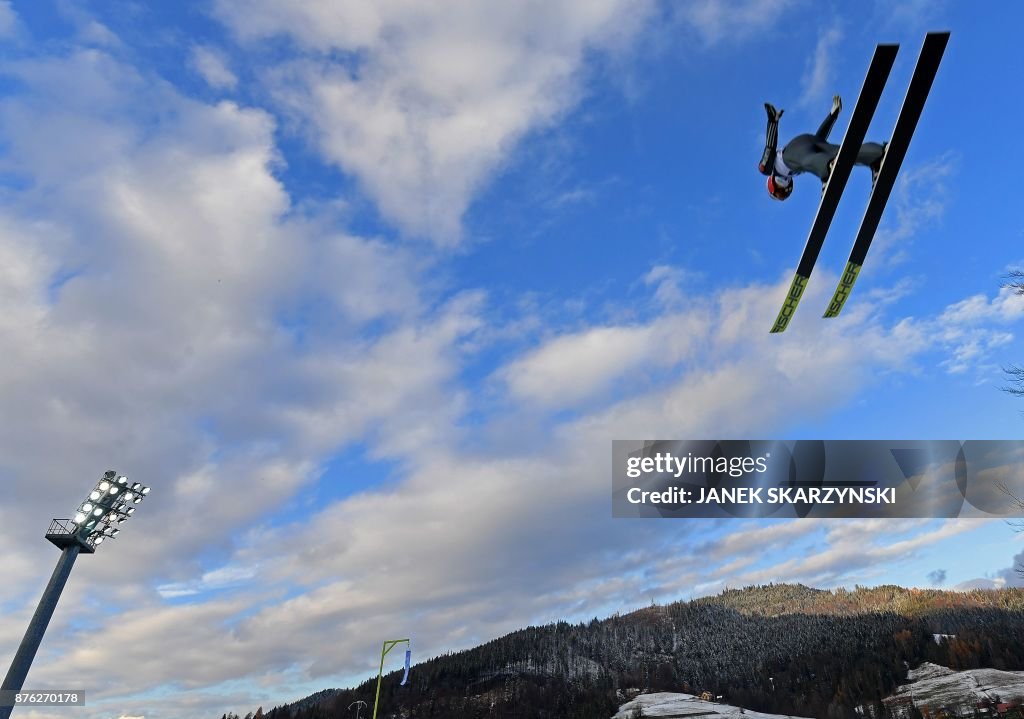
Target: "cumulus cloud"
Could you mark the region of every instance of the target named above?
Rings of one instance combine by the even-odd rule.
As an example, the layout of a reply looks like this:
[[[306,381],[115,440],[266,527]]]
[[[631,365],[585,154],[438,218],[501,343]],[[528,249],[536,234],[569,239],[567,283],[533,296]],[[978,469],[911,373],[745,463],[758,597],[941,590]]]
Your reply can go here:
[[[461,219],[476,193],[495,175],[523,138],[556,122],[585,95],[588,52],[617,57],[640,39],[657,6],[648,0],[639,3],[620,0],[528,2],[496,9],[465,0],[425,4],[394,0],[371,4],[317,0],[290,4],[217,0],[214,12],[242,42],[253,47],[268,39],[287,37],[299,52],[266,75],[280,103],[305,130],[320,154],[357,179],[385,217],[408,234],[429,237],[445,246],[460,241]],[[772,27],[792,3],[706,0],[675,6],[669,14],[677,28],[697,35],[706,44],[739,40]]]
[[[436,441],[460,400],[445,387],[457,363],[458,343],[478,325],[479,298],[471,294],[433,305],[416,290],[422,266],[403,251],[290,215],[291,201],[275,176],[274,122],[264,113],[229,103],[206,105],[189,101],[97,50],[11,64],[5,67],[31,90],[0,107],[0,126],[8,143],[8,167],[30,179],[34,191],[0,208],[0,290],[4,304],[0,340],[4,353],[0,408],[19,419],[0,429],[5,488],[22,498],[17,510],[0,506],[4,536],[34,536],[56,511],[68,515],[94,477],[81,474],[113,466],[155,487],[137,521],[105,550],[104,562],[83,561],[66,593],[68,605],[104,586],[105,602],[139,605],[155,598],[138,583],[157,575],[165,597],[246,583],[246,570],[206,569],[206,555],[231,549],[231,534],[254,531],[253,521],[290,500],[319,475],[315,460],[376,430],[395,438],[381,450],[413,452],[418,443]],[[33,544],[9,563],[0,602],[5,607],[0,642],[13,649],[26,622],[40,565],[51,562],[50,546]],[[299,329],[327,324],[333,328],[304,343]],[[56,622],[52,631],[73,631]]]
[[[312,140],[323,156],[357,178],[386,217],[409,234],[427,236],[443,244],[456,243],[461,235],[461,217],[474,196],[527,133],[550,125],[580,98],[586,51],[618,48],[639,32],[652,4],[618,0],[538,2],[496,8],[465,0],[425,4],[396,0],[374,4],[318,1],[289,4],[218,0],[216,13],[245,42],[286,35],[302,50],[302,56],[271,74],[280,101],[308,128]]]

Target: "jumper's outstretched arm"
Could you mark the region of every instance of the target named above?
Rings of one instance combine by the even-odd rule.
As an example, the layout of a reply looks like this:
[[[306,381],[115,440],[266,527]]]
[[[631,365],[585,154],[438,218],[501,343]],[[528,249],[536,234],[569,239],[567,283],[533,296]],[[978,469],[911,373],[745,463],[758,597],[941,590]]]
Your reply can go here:
[[[778,141],[778,130],[779,120],[785,110],[777,110],[771,103],[764,103],[767,115],[766,144],[765,149],[759,164],[759,171],[764,175],[769,175],[773,174]]]
[[[830,133],[842,108],[841,96],[835,94],[829,115],[824,120],[816,132],[816,137],[822,140],[827,140]]]

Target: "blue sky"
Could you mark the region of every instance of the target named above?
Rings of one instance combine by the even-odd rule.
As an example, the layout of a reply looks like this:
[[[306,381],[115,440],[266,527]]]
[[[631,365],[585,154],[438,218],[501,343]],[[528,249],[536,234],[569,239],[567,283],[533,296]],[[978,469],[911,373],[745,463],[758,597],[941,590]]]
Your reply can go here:
[[[956,3],[685,2],[548,0],[485,8],[469,0],[275,3],[270,0],[92,4],[64,1],[0,2],[0,350],[0,476],[18,501],[0,506],[0,540],[9,548],[0,595],[0,656],[12,655],[56,556],[39,535],[111,466],[155,488],[133,527],[77,567],[29,679],[50,686],[89,686],[83,717],[211,715],[267,707],[372,675],[382,639],[411,635],[415,659],[472,646],[530,623],[588,618],[760,582],[798,581],[825,588],[894,582],[911,586],[1005,586],[1024,547],[1005,521],[629,521],[610,518],[609,441],[628,438],[1018,439],[1022,402],[1000,391],[1003,366],[1023,360],[1024,299],[999,288],[1006,271],[1024,264],[1023,227],[1011,198],[1024,157],[1016,135],[1021,99],[1009,89],[1024,70],[1016,36],[1024,11],[1008,2],[979,13]],[[801,178],[787,203],[771,202],[756,168],[763,144],[765,100],[784,108],[782,138],[815,129],[837,92],[847,104],[834,135],[841,137],[875,42],[900,42],[901,51],[868,137],[884,140],[894,122],[925,31],[949,28],[953,36],[878,236],[841,319],[819,319],[844,263],[869,190],[867,171],[855,172],[796,319],[784,336],[767,333],[790,281],[819,197],[815,179]]]

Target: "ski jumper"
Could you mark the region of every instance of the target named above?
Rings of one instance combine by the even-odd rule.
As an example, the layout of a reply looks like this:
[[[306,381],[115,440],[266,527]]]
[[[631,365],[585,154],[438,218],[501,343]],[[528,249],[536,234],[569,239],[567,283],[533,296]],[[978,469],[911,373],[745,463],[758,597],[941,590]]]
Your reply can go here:
[[[778,120],[782,114],[766,103],[768,115],[768,127],[766,133],[766,147],[759,168],[764,175],[773,174],[785,184],[793,176],[807,172],[815,175],[825,182],[829,178],[830,166],[841,146],[826,141],[840,112],[837,108],[827,116],[814,134],[802,134],[795,137],[781,150],[776,150],[778,135]],[[880,162],[884,154],[884,146],[878,143],[866,142],[860,148],[855,164],[874,167]]]

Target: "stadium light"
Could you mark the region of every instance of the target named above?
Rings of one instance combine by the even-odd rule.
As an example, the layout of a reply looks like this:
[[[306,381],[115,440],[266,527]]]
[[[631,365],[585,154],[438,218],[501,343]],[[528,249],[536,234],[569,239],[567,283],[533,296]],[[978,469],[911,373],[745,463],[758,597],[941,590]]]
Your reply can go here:
[[[11,692],[20,691],[75,561],[79,553],[92,554],[105,540],[116,538],[121,530],[112,526],[121,523],[134,513],[136,507],[125,507],[128,497],[133,495],[135,504],[139,504],[151,488],[135,483],[132,487],[134,492],[127,489],[127,478],[112,470],[106,472],[76,511],[72,519],[53,519],[45,538],[63,550],[0,689]],[[0,719],[9,719],[13,706],[0,706]]]

